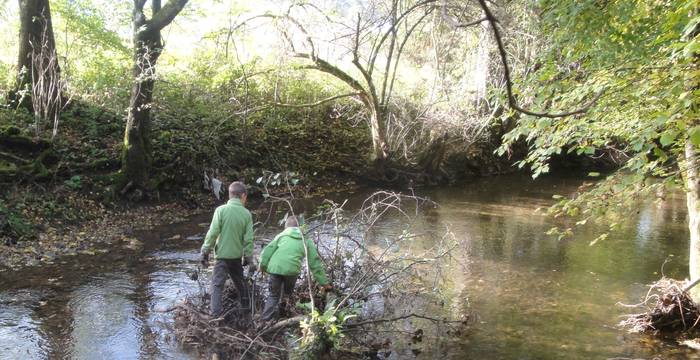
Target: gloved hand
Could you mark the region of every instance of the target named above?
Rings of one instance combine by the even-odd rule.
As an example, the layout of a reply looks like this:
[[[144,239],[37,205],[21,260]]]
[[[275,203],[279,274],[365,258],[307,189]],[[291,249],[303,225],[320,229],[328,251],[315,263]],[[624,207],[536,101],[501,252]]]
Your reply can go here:
[[[255,263],[254,257],[252,256],[247,256],[243,258],[243,262],[242,265],[244,266],[248,266],[248,270],[250,274],[254,273],[256,270],[257,266]]]
[[[200,262],[202,266],[203,267],[205,268],[209,266],[209,254],[208,252],[206,253],[201,253],[201,257]]]

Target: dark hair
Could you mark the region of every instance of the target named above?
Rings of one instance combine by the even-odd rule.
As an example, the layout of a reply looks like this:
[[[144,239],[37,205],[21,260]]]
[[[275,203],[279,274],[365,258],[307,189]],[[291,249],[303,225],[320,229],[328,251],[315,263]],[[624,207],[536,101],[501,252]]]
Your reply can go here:
[[[235,181],[230,184],[228,188],[229,194],[229,198],[233,198],[235,197],[240,198],[242,194],[247,194],[247,190],[245,185],[243,182],[239,181]]]
[[[288,227],[298,227],[299,225],[296,216],[288,216],[286,220],[285,226]]]

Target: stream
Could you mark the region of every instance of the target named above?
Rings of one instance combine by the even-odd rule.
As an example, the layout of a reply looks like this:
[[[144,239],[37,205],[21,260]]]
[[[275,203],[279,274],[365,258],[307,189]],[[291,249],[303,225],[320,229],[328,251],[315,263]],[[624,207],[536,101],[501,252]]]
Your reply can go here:
[[[667,341],[627,333],[617,327],[621,315],[631,311],[615,303],[636,304],[646,293],[648,284],[660,278],[662,266],[666,276],[682,279],[687,275],[688,249],[687,216],[683,194],[668,194],[664,203],[643,203],[621,223],[621,228],[593,246],[588,244],[607,228],[604,224],[584,226],[571,237],[560,240],[544,232],[563,221],[544,216],[534,210],[552,205],[554,194],[569,195],[582,183],[582,179],[553,177],[532,181],[526,175],[479,179],[465,185],[416,191],[418,195],[428,197],[439,204],[437,208],[420,214],[413,225],[414,229],[449,229],[462,244],[455,254],[460,266],[452,266],[444,286],[452,315],[469,314],[472,319],[469,331],[448,347],[440,347],[419,353],[397,351],[389,358],[506,359],[601,359],[652,358],[675,359],[700,358],[700,353]],[[210,214],[193,216],[189,221],[137,234],[146,246],[138,255],[116,251],[100,256],[69,258],[58,264],[11,274],[0,274],[0,359],[195,359],[197,355],[177,346],[165,330],[171,316],[163,311],[187,294],[197,292],[197,283],[187,276],[197,265],[199,248]],[[405,227],[400,217],[386,219],[377,225],[390,232],[402,232]],[[349,194],[351,210],[367,193]],[[276,229],[265,229],[262,236],[268,236]],[[433,240],[417,237],[416,242]]]

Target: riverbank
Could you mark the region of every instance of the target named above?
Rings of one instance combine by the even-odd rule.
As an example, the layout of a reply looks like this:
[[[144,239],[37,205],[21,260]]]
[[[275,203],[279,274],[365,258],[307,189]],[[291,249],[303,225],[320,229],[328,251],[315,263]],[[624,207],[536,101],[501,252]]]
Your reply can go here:
[[[173,201],[155,204],[109,209],[97,204],[87,212],[92,210],[91,219],[73,224],[65,224],[53,222],[40,223],[35,226],[41,229],[34,232],[32,240],[20,241],[15,244],[0,244],[0,272],[15,271],[28,267],[53,264],[66,258],[77,255],[96,255],[108,253],[116,248],[129,252],[139,252],[144,244],[133,235],[135,231],[148,230],[160,225],[184,221],[193,215],[210,211],[210,207],[191,208]],[[207,204],[214,206],[213,201],[207,201],[202,197]]]

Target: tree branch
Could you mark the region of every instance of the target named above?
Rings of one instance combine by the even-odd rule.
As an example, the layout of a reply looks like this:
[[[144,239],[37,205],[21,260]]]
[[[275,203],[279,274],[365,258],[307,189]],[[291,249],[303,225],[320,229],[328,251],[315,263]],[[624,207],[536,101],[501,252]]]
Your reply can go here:
[[[304,66],[298,67],[301,69],[312,69],[327,73],[346,83],[355,90],[360,93],[360,96],[367,96],[368,94],[367,90],[354,78],[335,66],[320,58],[312,59],[311,55],[304,53],[295,53],[294,57],[309,59],[313,61],[313,65]]]
[[[352,52],[353,56],[352,64],[359,70],[366,82],[368,89],[365,93],[368,97],[368,99],[371,103],[372,107],[377,108],[379,104],[377,99],[376,90],[372,81],[371,74],[371,67],[369,71],[362,66],[359,60],[359,49],[360,27],[361,18],[358,13],[357,21],[355,37],[355,44]]]
[[[396,13],[398,4],[396,0],[392,1],[392,22],[391,39],[385,66],[384,77],[382,82],[382,86],[379,103],[383,105],[386,97],[386,90],[389,79],[389,75],[392,61],[394,54],[395,44],[396,46],[397,32],[395,27],[396,19]]]
[[[161,4],[161,0],[152,0],[152,14],[155,14],[160,11],[162,7]]]
[[[410,7],[395,19],[397,20],[394,23],[383,35],[377,44],[371,49],[369,59],[368,71],[370,74],[373,72],[374,64],[378,55],[379,50],[388,37],[393,30],[394,32],[396,27],[402,20],[402,19],[418,8],[425,5],[436,2],[438,0],[427,0],[417,3]]]
[[[148,26],[149,30],[154,30],[159,31],[171,23],[174,19],[181,11],[184,7],[187,4],[188,0],[169,0],[166,5],[161,8],[158,12],[153,14],[152,19],[148,22]]]
[[[513,86],[505,48],[500,31],[497,26],[497,20],[489,8],[485,0],[478,0],[481,7],[485,14],[485,16],[489,22],[495,38],[503,67],[509,106],[517,111],[528,115],[540,117],[554,118],[558,118],[585,113],[600,99],[604,92],[604,89],[598,92],[598,94],[587,104],[577,110],[561,113],[556,113],[536,112],[525,109],[519,106],[513,92]]]
[[[134,8],[132,14],[132,19],[134,26],[138,29],[144,24],[146,20],[145,15],[143,11],[143,9],[147,0],[134,0]]]
[[[395,80],[399,61],[403,52],[403,49],[410,37],[412,33],[417,27],[418,25],[422,23],[425,18],[432,13],[433,9],[430,9],[417,21],[411,27],[406,34],[400,45],[395,59],[388,92],[386,94],[386,98],[382,100],[382,105],[386,105],[389,101],[391,97],[393,90]],[[390,75],[386,74],[387,78]]]
[[[418,318],[427,320],[435,322],[454,323],[462,323],[465,321],[458,320],[454,320],[440,319],[418,314],[414,313],[410,313],[408,314],[392,318],[371,320],[361,322],[353,323],[349,323],[344,326],[349,327],[356,327],[370,324],[374,324],[388,322],[393,322],[409,318]]]
[[[463,28],[477,25],[483,22],[489,20],[485,17],[483,17],[481,18],[470,22],[464,23],[456,23],[455,22],[454,27],[459,28]]]
[[[450,26],[454,28],[463,28],[473,26],[481,23],[489,19],[485,16],[479,19],[469,22],[465,23],[461,23],[449,17],[447,13],[447,5],[445,0],[442,0],[440,5],[441,11],[441,16],[444,21]]]
[[[143,12],[143,9],[147,0],[134,0],[134,8],[136,11]]]
[[[361,95],[361,92],[353,92],[351,93],[347,93],[329,97],[312,103],[298,104],[279,103],[275,102],[271,102],[268,104],[279,107],[294,108],[298,108],[311,107],[318,106],[331,101],[341,98]]]

